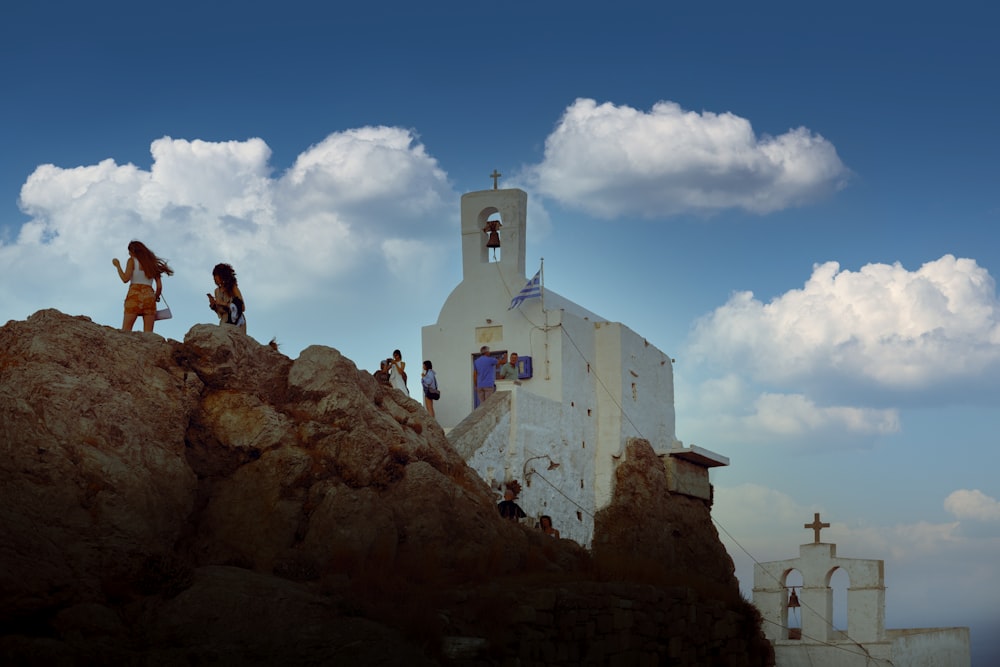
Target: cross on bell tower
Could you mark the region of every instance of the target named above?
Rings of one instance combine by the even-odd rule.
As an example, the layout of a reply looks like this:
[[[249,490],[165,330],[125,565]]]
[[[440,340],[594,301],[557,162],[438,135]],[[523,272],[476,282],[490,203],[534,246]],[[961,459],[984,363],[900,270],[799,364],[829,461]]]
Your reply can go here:
[[[804,528],[810,528],[814,530],[814,544],[820,544],[820,531],[826,527],[830,527],[829,523],[820,522],[820,513],[814,513],[814,521],[810,524],[804,524]]]

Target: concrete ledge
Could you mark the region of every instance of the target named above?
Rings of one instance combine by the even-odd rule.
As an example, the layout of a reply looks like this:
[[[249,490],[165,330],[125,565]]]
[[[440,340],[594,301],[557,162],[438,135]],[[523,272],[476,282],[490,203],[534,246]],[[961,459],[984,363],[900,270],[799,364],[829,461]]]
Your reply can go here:
[[[693,445],[688,447],[672,450],[668,452],[668,456],[679,458],[694,464],[707,468],[724,466],[728,466],[730,462],[729,458],[703,448]]]

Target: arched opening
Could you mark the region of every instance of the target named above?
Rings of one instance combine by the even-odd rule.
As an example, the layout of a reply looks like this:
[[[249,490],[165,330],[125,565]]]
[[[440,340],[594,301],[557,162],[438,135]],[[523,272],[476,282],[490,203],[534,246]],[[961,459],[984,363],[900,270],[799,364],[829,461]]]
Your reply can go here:
[[[844,568],[838,567],[832,570],[828,577],[828,585],[832,591],[832,609],[831,622],[835,630],[846,632],[848,625],[847,615],[848,607],[847,598],[850,585],[850,578],[848,573]]]
[[[783,606],[784,613],[782,621],[784,626],[784,633],[787,639],[801,639],[801,609],[799,599],[803,584],[803,577],[801,572],[795,568],[785,572],[783,584],[785,588],[785,602]]]
[[[503,224],[502,219],[497,209],[490,207],[480,212],[481,228],[484,234],[483,246],[482,247],[483,252],[482,257],[484,262],[491,263],[499,262],[501,258],[503,231],[502,232]]]

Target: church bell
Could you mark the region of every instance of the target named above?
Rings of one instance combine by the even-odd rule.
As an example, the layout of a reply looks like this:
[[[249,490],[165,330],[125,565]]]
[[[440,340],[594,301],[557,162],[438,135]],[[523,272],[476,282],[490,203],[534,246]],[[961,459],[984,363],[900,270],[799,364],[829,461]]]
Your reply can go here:
[[[499,221],[495,220],[488,220],[484,229],[488,236],[486,247],[495,249],[501,247],[500,238],[498,232],[499,228],[503,225]]]
[[[789,608],[796,608],[800,607],[800,603],[794,588],[792,588],[789,596],[788,605]]]

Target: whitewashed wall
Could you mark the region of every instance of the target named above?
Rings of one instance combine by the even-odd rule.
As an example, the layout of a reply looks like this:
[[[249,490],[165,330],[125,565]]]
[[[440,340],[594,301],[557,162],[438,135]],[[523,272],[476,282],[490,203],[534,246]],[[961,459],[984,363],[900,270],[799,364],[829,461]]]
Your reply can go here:
[[[628,437],[645,437],[660,454],[676,446],[672,363],[669,357],[626,326],[608,321],[545,287],[543,295],[509,311],[510,301],[527,282],[525,256],[527,194],[517,189],[471,192],[462,197],[461,227],[463,279],[446,300],[435,323],[423,328],[423,358],[432,360],[443,395],[435,406],[437,422],[448,432],[474,413],[472,358],[485,343],[494,351],[515,352],[532,360],[533,376],[516,385],[499,381],[498,390],[510,390],[510,416],[497,422],[481,443],[464,443],[461,451],[473,451],[468,463],[499,492],[503,481],[516,478],[524,489],[518,503],[533,517],[549,513],[562,535],[589,546],[593,535],[593,515],[612,498],[614,469]],[[500,261],[493,261],[482,229],[487,219],[498,212],[502,220]],[[462,431],[482,437],[482,429]],[[532,276],[537,268],[527,267]]]

